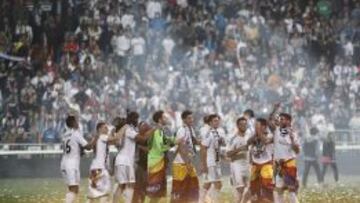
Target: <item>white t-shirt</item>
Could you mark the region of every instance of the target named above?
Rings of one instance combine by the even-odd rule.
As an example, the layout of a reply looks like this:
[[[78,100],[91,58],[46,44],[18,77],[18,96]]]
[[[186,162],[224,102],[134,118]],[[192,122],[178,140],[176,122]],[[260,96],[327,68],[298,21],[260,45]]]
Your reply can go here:
[[[116,15],[109,15],[107,18],[107,23],[112,26],[115,25],[120,25],[121,21],[120,17]]]
[[[194,146],[192,141],[191,134],[190,130],[192,131],[192,135],[195,136],[195,132],[193,128],[190,128],[186,126],[181,126],[177,132],[176,137],[176,142],[180,142],[179,141],[183,142],[188,149],[193,155],[194,157],[195,153],[193,149],[193,145]],[[181,163],[181,164],[185,163],[180,154],[181,153],[177,153],[176,157],[175,155],[174,163]]]
[[[162,42],[163,49],[164,49],[166,54],[169,55],[171,55],[172,51],[175,46],[175,42],[170,38],[165,38]]]
[[[217,130],[218,129],[211,129],[202,140],[201,143],[201,144],[207,148],[207,167],[212,167],[217,165],[218,162],[219,164],[220,158],[221,136]]]
[[[109,151],[107,142],[109,138],[108,135],[104,134],[103,134],[101,135],[100,135],[96,143],[96,147],[95,156],[91,164],[90,170],[91,169],[105,169],[107,164],[109,164],[109,155],[108,157]]]
[[[162,10],[160,2],[150,1],[149,1],[147,5],[146,10],[147,15],[150,19],[154,18],[156,13],[159,13],[161,15]]]
[[[178,6],[182,8],[186,8],[188,5],[188,4],[187,0],[178,0],[176,1]]]
[[[273,144],[265,144],[265,145],[259,142],[250,146],[250,150],[252,161],[257,164],[263,164],[272,161],[273,149]],[[267,136],[268,139],[271,139],[273,136],[270,132]]]
[[[128,125],[127,125],[125,130],[125,134],[123,139],[122,142],[122,147],[120,148],[118,153],[116,157],[115,165],[122,165],[131,166],[133,167],[135,163],[136,147],[135,137],[139,134],[138,133],[134,126]]]
[[[114,42],[115,43],[114,46],[115,46],[114,49],[115,53],[119,56],[125,56],[127,51],[130,49],[130,39],[123,35],[115,37]]]
[[[131,45],[133,49],[133,54],[136,56],[140,55],[144,55],[145,53],[145,40],[141,37],[136,37],[131,40]]]
[[[72,129],[65,132],[65,133],[62,138],[63,147],[64,149],[61,162],[61,170],[70,169],[79,169],[80,165],[80,159],[81,147],[85,147],[88,143],[84,138],[80,130],[76,130]]]
[[[287,160],[291,159],[296,158],[297,154],[294,151],[291,146],[291,141],[289,132],[290,130],[286,128],[281,128],[277,127],[274,133],[274,160],[278,160],[282,159]],[[294,143],[300,146],[299,138],[297,133],[293,132],[294,139]]]
[[[121,19],[121,23],[123,27],[124,28],[128,27],[128,26],[133,29],[135,26],[134,16],[130,14],[127,14],[123,15]]]

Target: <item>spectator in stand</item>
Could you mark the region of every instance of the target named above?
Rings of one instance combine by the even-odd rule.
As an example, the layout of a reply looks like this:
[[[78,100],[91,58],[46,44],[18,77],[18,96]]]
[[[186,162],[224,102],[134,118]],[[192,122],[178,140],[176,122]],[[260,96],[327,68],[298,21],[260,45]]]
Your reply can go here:
[[[128,53],[130,50],[131,46],[131,42],[129,37],[130,35],[130,31],[126,30],[118,30],[117,34],[113,36],[112,43],[115,54],[117,59],[116,60],[120,68],[126,68],[128,63]]]
[[[58,132],[57,131],[54,126],[49,126],[44,132],[42,136],[42,142],[45,143],[59,143],[60,141],[60,137]]]
[[[162,6],[160,2],[158,1],[160,0],[152,0],[148,1],[148,2],[146,6],[146,10],[148,18],[153,19],[157,13],[160,15],[162,14]]]
[[[358,21],[359,3],[353,0],[335,2],[327,0],[315,1],[203,1],[172,0],[168,1],[153,0],[149,1],[117,1],[97,0],[78,4],[67,0],[58,5],[56,1],[47,2],[51,9],[46,11],[43,1],[35,4],[17,1],[10,5],[6,0],[1,3],[0,24],[0,74],[1,106],[0,117],[3,122],[1,129],[10,130],[14,122],[24,115],[32,130],[41,134],[47,129],[42,113],[59,111],[58,123],[70,109],[76,109],[80,115],[84,114],[81,123],[92,123],[99,119],[107,120],[128,108],[137,109],[146,120],[155,108],[166,109],[171,112],[174,127],[180,124],[178,112],[189,106],[200,110],[193,116],[201,118],[204,114],[219,112],[230,130],[238,114],[248,108],[263,109],[274,101],[281,100],[287,111],[311,121],[320,128],[330,128],[326,123],[334,123],[336,129],[356,126],[356,113],[352,110],[359,106],[360,34]],[[85,110],[86,105],[92,106],[92,111]]]

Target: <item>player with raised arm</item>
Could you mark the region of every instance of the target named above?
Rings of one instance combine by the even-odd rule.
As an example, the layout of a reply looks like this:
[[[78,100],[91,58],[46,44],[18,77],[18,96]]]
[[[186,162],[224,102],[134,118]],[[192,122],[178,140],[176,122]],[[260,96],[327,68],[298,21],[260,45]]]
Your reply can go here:
[[[249,167],[248,150],[247,141],[251,136],[250,131],[247,130],[248,126],[247,120],[245,117],[241,117],[236,120],[237,131],[234,135],[229,138],[226,149],[226,154],[230,161],[230,179],[231,183],[235,190],[235,202],[240,203],[246,203],[249,197],[249,193],[248,189],[249,183],[249,172],[250,174]]]
[[[94,150],[95,156],[91,164],[90,168],[89,187],[88,202],[90,203],[99,198],[100,203],[106,203],[109,201],[109,197],[111,190],[111,183],[110,176],[108,170],[110,166],[109,159],[109,145],[117,142],[118,138],[115,136],[110,136],[109,131],[108,125],[104,122],[99,122],[96,127],[97,133],[95,138],[96,140],[96,145],[94,146]]]
[[[250,154],[251,172],[250,177],[250,190],[252,197],[252,202],[259,202],[264,203],[273,201],[273,158],[272,160],[273,153],[272,134],[268,132],[267,120],[263,118],[257,118],[255,125],[255,134],[248,141],[249,148]]]
[[[187,110],[180,115],[183,121],[183,126],[178,129],[175,140],[175,144],[177,145],[176,153],[172,169],[173,176],[171,198],[171,203],[193,203],[198,202],[199,196],[199,183],[195,167],[194,166],[195,149],[194,145],[200,143],[195,137],[195,133],[193,127],[193,116],[191,111]]]
[[[119,203],[123,193],[125,203],[131,203],[133,198],[135,182],[135,166],[136,146],[136,142],[140,141],[142,142],[146,141],[155,129],[147,131],[142,134],[138,132],[138,126],[139,114],[136,112],[130,112],[126,119],[126,123],[120,131],[123,133],[121,141],[119,151],[116,157],[115,164],[115,178],[118,185],[114,192],[113,201],[115,203]]]
[[[298,190],[299,184],[297,173],[297,169],[296,158],[300,151],[300,145],[299,138],[297,134],[293,129],[291,125],[292,121],[291,115],[286,113],[279,113],[279,121],[277,121],[274,115],[280,106],[280,104],[276,104],[270,116],[269,121],[269,126],[274,135],[274,156],[275,182],[274,199],[275,203],[284,203],[284,198],[283,196],[284,190],[288,190],[291,203],[297,203],[298,201],[296,194]]]
[[[208,116],[210,128],[207,134],[202,137],[200,153],[201,171],[203,173],[204,181],[201,191],[200,196],[200,203],[205,202],[208,192],[212,185],[214,186],[213,194],[212,195],[214,202],[219,202],[219,194],[222,187],[221,178],[222,175],[220,161],[221,161],[220,146],[224,145],[224,141],[222,137],[220,137],[218,130],[220,123],[220,118],[217,114],[213,114]]]
[[[88,143],[84,138],[81,131],[79,129],[79,125],[77,120],[75,116],[69,115],[66,119],[67,130],[62,137],[63,149],[64,149],[61,162],[61,167],[60,165],[62,175],[68,187],[68,191],[65,197],[65,203],[72,203],[76,201],[79,190],[80,178],[80,160],[82,148],[90,150],[94,146],[94,141]]]

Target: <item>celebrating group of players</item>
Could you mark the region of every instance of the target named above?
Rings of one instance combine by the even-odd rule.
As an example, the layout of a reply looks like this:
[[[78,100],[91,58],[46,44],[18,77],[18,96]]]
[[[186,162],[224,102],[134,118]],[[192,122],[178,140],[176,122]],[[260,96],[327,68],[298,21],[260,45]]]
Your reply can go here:
[[[233,202],[245,203],[250,202],[273,202],[280,203],[284,202],[284,191],[288,190],[288,198],[291,203],[298,203],[297,197],[298,183],[296,158],[300,150],[299,139],[292,127],[292,118],[290,114],[278,112],[280,104],[276,104],[268,119],[254,117],[252,110],[245,111],[243,117],[238,118],[236,122],[237,129],[232,135],[226,136],[220,125],[220,117],[216,114],[204,116],[204,126],[199,130],[201,135],[197,136],[193,127],[194,119],[191,111],[184,111],[181,115],[183,126],[172,136],[167,127],[169,123],[166,113],[158,111],[153,114],[154,125],[151,126],[144,122],[139,122],[139,114],[135,112],[128,113],[127,118],[116,118],[111,125],[104,122],[99,122],[96,127],[96,134],[89,143],[84,139],[75,116],[68,116],[66,120],[67,131],[63,136],[63,144],[64,152],[61,163],[61,171],[68,187],[65,199],[66,203],[76,202],[80,180],[80,155],[82,149],[94,150],[94,158],[90,167],[88,194],[88,202],[110,202],[119,203],[122,198],[127,203],[143,203],[146,195],[153,202],[166,202],[167,188],[167,166],[171,166],[172,179],[171,202],[175,203],[220,202],[219,194],[222,187],[221,163],[230,162],[230,181],[234,191]],[[115,159],[112,163],[109,157],[109,145],[115,145],[118,149]],[[200,157],[196,157],[196,145],[200,145]],[[111,175],[113,175],[116,182],[111,188]],[[199,172],[202,176],[201,185],[198,176]],[[169,150],[173,151],[175,156],[170,156]]]

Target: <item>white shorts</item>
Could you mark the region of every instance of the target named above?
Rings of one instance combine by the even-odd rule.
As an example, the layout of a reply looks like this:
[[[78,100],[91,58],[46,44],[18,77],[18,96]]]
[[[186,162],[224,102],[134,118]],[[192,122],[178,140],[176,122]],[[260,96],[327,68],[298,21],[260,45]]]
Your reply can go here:
[[[111,190],[111,181],[110,176],[107,170],[106,169],[102,169],[99,175],[100,177],[96,182],[96,187],[93,187],[92,182],[89,178],[89,182],[88,193],[88,198],[92,199],[102,197],[110,194]]]
[[[248,184],[250,174],[249,165],[246,163],[230,163],[230,181],[232,186],[236,188],[243,187],[247,186]]]
[[[209,183],[221,181],[221,177],[222,175],[221,170],[221,166],[219,165],[215,165],[217,166],[213,166],[206,168],[208,169],[208,173],[203,174],[204,183]]]
[[[115,168],[115,177],[116,181],[120,184],[134,183],[136,182],[135,177],[135,168],[131,166],[123,165],[116,165]]]
[[[80,185],[80,173],[78,169],[62,169],[61,171],[63,179],[64,179],[66,184],[69,186],[75,186]]]

